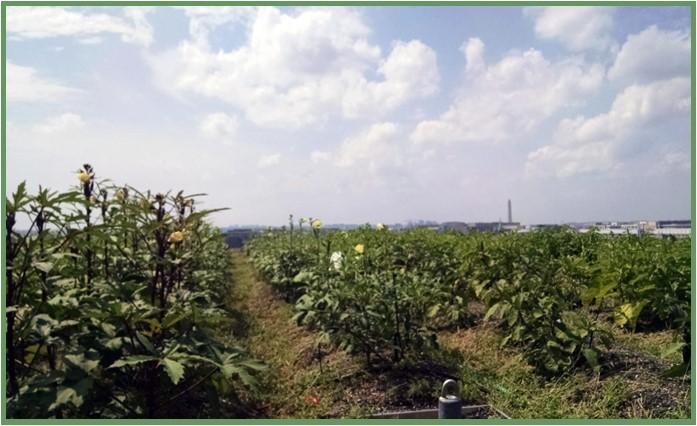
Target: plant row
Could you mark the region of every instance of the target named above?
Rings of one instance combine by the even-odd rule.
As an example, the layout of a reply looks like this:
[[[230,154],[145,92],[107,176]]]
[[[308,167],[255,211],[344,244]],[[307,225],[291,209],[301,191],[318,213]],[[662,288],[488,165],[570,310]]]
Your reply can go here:
[[[248,250],[257,269],[289,301],[295,304],[297,321],[321,332],[324,340],[364,355],[368,363],[399,362],[407,358],[422,359],[437,346],[436,331],[444,327],[465,327],[477,321],[476,306],[485,307],[484,320],[496,320],[504,335],[502,344],[519,346],[541,374],[557,375],[584,365],[599,371],[602,347],[610,347],[613,339],[609,322],[625,328],[647,327],[675,330],[676,340],[671,350],[682,350],[685,362],[690,360],[690,240],[662,240],[651,237],[623,236],[603,236],[595,232],[581,233],[565,228],[525,233],[477,233],[465,234],[418,229],[396,232],[379,225],[375,228],[367,226],[354,230],[324,232],[320,220],[302,220],[296,225],[291,218],[290,226],[281,231],[266,231],[248,243]]]

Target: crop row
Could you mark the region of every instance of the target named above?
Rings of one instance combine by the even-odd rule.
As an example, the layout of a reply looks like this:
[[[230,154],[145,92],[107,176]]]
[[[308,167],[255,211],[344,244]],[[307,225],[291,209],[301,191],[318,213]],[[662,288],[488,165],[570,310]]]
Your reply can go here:
[[[299,322],[319,331],[325,340],[365,356],[368,363],[396,363],[409,358],[424,358],[437,346],[437,331],[444,327],[467,326],[478,320],[474,307],[484,305],[486,310],[483,320],[496,320],[504,336],[502,344],[520,347],[540,373],[547,375],[561,374],[577,367],[587,366],[597,371],[601,368],[601,350],[613,343],[610,321],[623,328],[654,327],[675,330],[676,340],[671,350],[682,350],[685,363],[690,359],[690,240],[662,240],[651,237],[623,236],[607,237],[594,232],[583,234],[564,228],[527,233],[465,234],[426,230],[392,231],[381,225],[349,231],[324,232],[319,220],[300,221],[297,226],[292,220],[284,231],[267,231],[248,243],[249,253],[261,274],[295,305]]]

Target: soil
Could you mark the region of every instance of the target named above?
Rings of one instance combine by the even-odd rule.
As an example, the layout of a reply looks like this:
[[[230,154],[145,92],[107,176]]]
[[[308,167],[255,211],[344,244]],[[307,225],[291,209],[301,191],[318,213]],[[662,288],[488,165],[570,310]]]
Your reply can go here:
[[[664,416],[682,404],[689,408],[690,379],[689,375],[677,377],[667,377],[666,372],[672,368],[671,364],[648,354],[634,351],[620,345],[616,345],[612,348],[604,352],[601,357],[603,368],[601,372],[601,380],[607,379],[611,377],[620,377],[629,392],[627,399],[622,405],[621,410],[622,415],[628,417],[638,417],[643,412],[650,410],[653,416]]]

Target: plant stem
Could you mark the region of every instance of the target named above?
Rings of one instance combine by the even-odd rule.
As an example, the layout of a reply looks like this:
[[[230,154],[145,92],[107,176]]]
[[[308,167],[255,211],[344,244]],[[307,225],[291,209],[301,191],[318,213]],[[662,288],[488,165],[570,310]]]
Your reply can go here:
[[[9,211],[6,220],[6,281],[8,290],[6,304],[6,308],[14,307],[15,303],[14,296],[15,291],[13,267],[14,259],[16,254],[13,245],[12,234],[15,221],[15,212]],[[15,350],[14,325],[16,312],[6,312],[7,328],[6,340],[8,358],[7,365],[9,380],[8,392],[10,396],[15,394],[18,390],[18,385],[16,368],[15,363],[16,355]]]

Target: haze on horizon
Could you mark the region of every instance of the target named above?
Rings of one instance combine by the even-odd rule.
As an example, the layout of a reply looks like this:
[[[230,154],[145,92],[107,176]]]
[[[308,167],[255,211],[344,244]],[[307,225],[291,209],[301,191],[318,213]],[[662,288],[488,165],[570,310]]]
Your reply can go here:
[[[156,192],[170,189],[209,193],[204,206],[231,208],[212,217],[216,225],[247,224],[284,225],[289,215],[319,217],[326,223],[396,223],[410,220],[459,221],[495,221],[506,218],[506,200],[512,199],[514,220],[525,224],[648,219],[683,219],[691,217],[690,167],[691,71],[690,9],[686,7],[211,7],[46,7],[12,6],[7,8],[7,193],[25,179],[33,192],[40,185],[63,191],[76,184],[75,171],[86,161],[94,166],[98,176]]]

